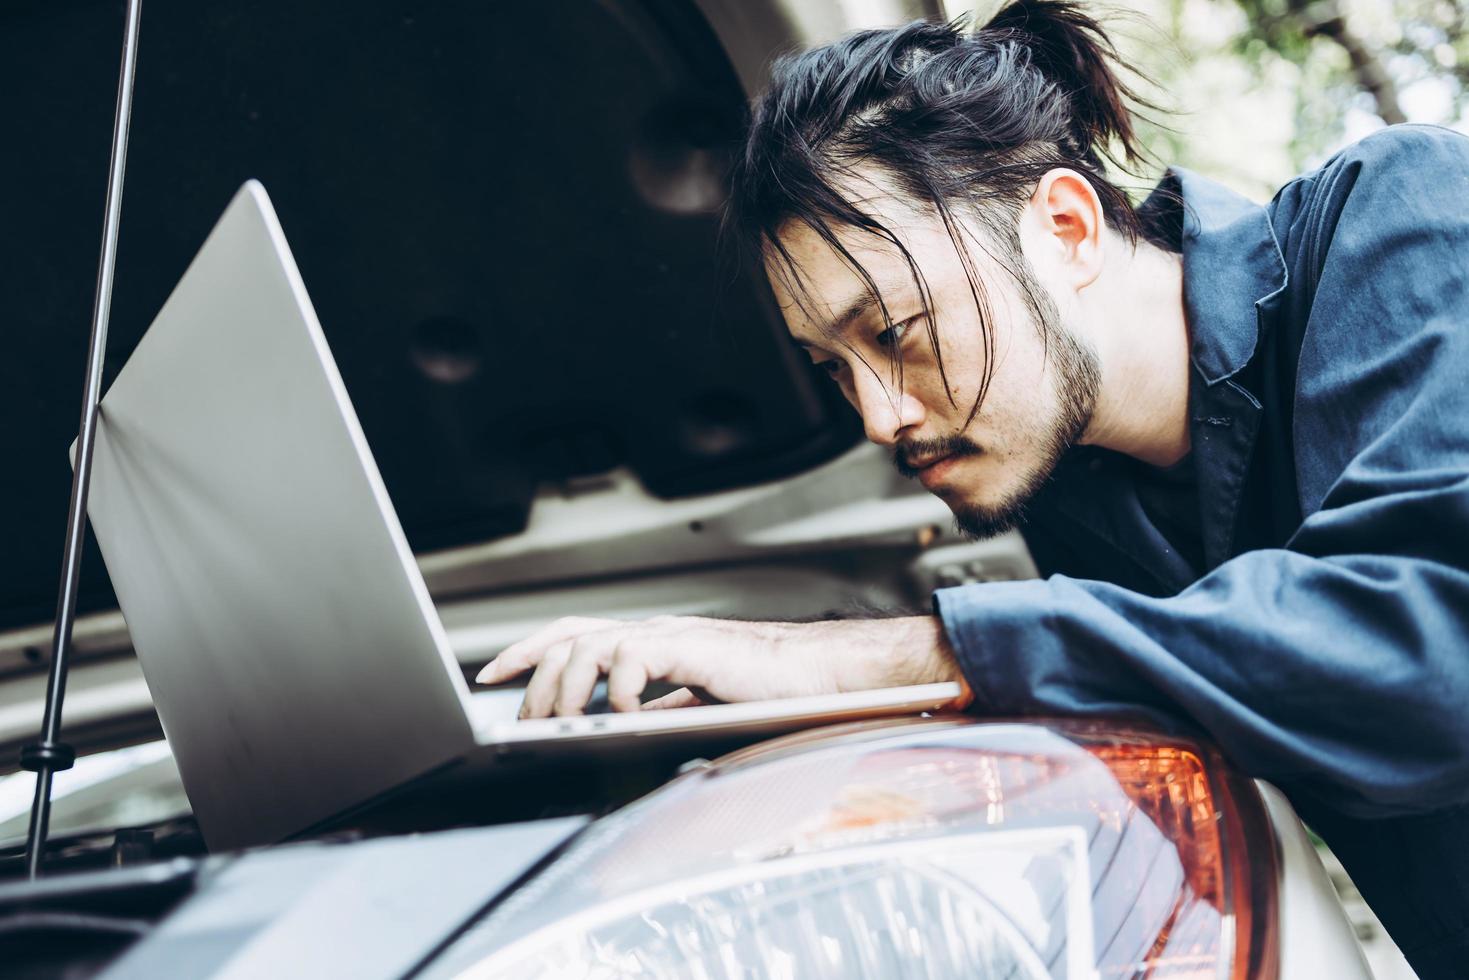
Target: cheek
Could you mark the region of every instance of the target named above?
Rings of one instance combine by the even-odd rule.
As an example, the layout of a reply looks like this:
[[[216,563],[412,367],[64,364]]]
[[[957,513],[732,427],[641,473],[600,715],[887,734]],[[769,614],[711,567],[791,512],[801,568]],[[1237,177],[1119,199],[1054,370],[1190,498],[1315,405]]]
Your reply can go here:
[[[986,415],[992,403],[996,411],[990,419],[1005,456],[1012,458],[1026,458],[1045,453],[1054,443],[1062,415],[1059,401],[1046,384],[1037,381],[1001,395],[998,391],[986,403]]]
[[[944,343],[942,369],[925,337],[915,355],[905,361],[905,376],[914,390],[919,392],[932,413],[950,420],[955,431],[960,429],[969,418],[981,391],[986,354],[978,345],[959,345]],[[992,395],[988,395],[970,425],[978,425],[990,412],[990,402]]]

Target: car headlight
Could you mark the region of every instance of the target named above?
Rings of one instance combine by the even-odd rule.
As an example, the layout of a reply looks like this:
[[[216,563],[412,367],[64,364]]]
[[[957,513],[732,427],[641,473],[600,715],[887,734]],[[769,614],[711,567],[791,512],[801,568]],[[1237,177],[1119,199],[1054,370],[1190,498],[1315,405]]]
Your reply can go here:
[[[1213,752],[1186,739],[1089,723],[991,723],[945,718],[842,726],[771,741],[691,772],[592,826],[564,854],[458,939],[428,971],[429,976],[544,978],[681,977],[984,977],[1047,980],[1144,976],[1156,978],[1258,978],[1274,974],[1274,851],[1254,786],[1232,773]]]

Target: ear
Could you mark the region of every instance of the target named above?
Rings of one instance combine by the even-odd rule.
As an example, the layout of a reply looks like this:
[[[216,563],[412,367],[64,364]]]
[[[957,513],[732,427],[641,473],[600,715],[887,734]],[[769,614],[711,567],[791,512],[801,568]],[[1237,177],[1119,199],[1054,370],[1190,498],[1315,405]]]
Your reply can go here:
[[[1030,203],[1043,235],[1054,245],[1058,268],[1072,289],[1079,290],[1095,281],[1102,271],[1104,214],[1100,199],[1090,182],[1077,171],[1067,168],[1049,170],[1041,179]]]

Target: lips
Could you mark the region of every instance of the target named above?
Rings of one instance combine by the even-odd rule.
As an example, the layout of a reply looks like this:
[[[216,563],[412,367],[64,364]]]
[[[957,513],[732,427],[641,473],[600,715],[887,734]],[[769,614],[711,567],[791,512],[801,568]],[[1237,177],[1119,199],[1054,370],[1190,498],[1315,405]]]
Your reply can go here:
[[[949,455],[943,455],[941,456],[931,456],[917,461],[910,459],[905,460],[907,466],[911,469],[917,471],[921,471],[932,465],[952,457]]]
[[[940,457],[932,457],[922,467],[918,468],[917,476],[919,481],[930,491],[942,483],[944,477],[948,472],[952,463],[959,459],[958,455],[951,454]]]
[[[931,489],[939,474],[948,472],[951,466],[967,456],[977,456],[982,449],[968,439],[960,437],[944,438],[918,440],[895,451],[893,461],[900,474],[908,478],[917,478]]]

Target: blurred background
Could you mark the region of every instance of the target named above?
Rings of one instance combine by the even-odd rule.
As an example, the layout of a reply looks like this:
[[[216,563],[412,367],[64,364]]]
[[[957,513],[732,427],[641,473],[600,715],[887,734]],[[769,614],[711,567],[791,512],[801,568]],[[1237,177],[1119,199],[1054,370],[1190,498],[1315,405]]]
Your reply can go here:
[[[1026,560],[955,544],[942,505],[894,481],[884,459],[860,455],[860,433],[839,397],[792,354],[761,282],[718,265],[714,240],[722,155],[737,140],[740,109],[775,54],[859,28],[965,13],[981,24],[1002,4],[931,0],[563,0],[547,4],[218,2],[151,0],[146,4],[107,376],[115,375],[240,181],[257,176],[270,191],[399,514],[466,670],[558,613],[790,616],[834,608],[854,593],[880,607],[923,602],[934,585],[1024,575]],[[31,775],[3,775],[38,722],[70,477],[63,451],[75,432],[97,251],[122,18],[120,0],[16,0],[0,8],[0,99],[13,135],[0,153],[0,327],[7,342],[0,373],[0,733],[0,843],[23,826]],[[1144,193],[1164,164],[1182,164],[1264,202],[1283,182],[1385,124],[1412,121],[1469,130],[1469,6],[1461,0],[1137,0],[1092,6],[1163,110],[1142,128],[1157,164],[1126,183]],[[57,782],[75,797],[63,830],[148,822],[183,805],[96,548],[88,553],[68,718],[79,745],[125,753]],[[1351,909],[1383,978],[1404,975],[1364,906]],[[104,780],[145,765],[163,775],[127,796]]]
[[[1384,125],[1406,122],[1435,124],[1469,133],[1469,6],[1462,0],[1133,0],[1117,7],[1098,6],[1127,58],[1154,79],[1153,95],[1172,112],[1144,132],[1162,162],[1179,164],[1216,178],[1256,200],[1266,201],[1282,183]],[[1000,5],[976,4],[976,16],[983,17]]]

